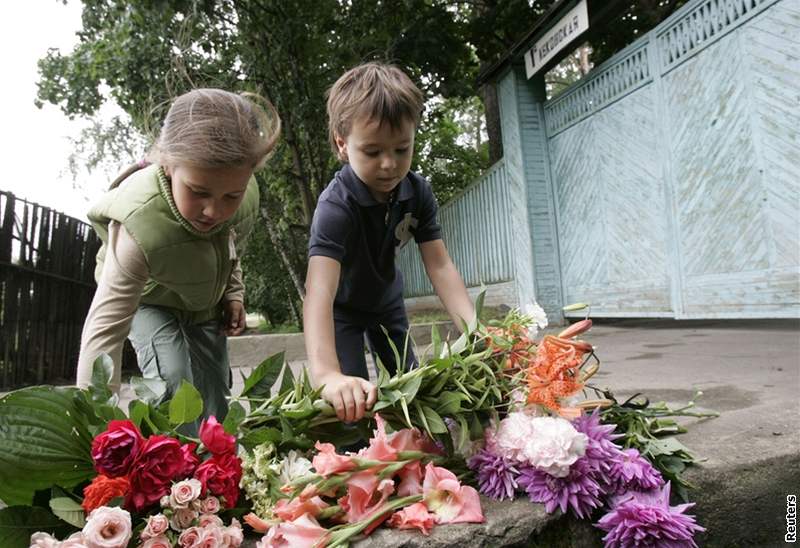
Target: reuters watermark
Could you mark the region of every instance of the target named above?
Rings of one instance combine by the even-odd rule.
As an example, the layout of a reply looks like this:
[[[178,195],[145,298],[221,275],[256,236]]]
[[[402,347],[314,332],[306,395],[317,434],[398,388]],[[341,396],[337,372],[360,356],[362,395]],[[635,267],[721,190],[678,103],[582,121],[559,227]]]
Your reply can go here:
[[[797,499],[796,495],[787,495],[786,500],[786,533],[784,539],[786,543],[796,543],[797,539]]]

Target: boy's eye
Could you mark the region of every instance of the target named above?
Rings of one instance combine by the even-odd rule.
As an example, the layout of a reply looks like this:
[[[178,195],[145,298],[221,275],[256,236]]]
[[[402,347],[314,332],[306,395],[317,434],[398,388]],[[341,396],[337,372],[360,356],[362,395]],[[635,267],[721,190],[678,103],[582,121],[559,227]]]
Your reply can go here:
[[[375,150],[367,150],[369,151],[365,151],[365,154],[370,157],[376,157],[379,155],[379,151]]]
[[[190,189],[192,193],[196,196],[201,197],[207,197],[211,195],[208,192],[199,190],[191,189]]]
[[[396,149],[396,152],[399,154],[404,154],[408,152],[409,148],[410,147],[402,147],[404,148],[400,148]]]
[[[225,196],[226,199],[233,200],[239,200],[237,199],[241,198],[242,194],[229,194]]]

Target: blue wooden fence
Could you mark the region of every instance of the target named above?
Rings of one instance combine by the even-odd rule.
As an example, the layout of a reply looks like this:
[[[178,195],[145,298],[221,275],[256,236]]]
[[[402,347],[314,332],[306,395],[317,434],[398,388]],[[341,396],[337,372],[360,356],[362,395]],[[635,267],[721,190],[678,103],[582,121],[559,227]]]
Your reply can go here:
[[[509,208],[509,195],[504,164],[502,160],[493,166],[480,178],[455,199],[440,208],[438,219],[443,229],[443,239],[453,260],[466,283],[470,287],[507,281],[513,279],[513,269],[511,264],[510,233],[507,212]],[[405,297],[432,295],[433,291],[419,256],[417,245],[406,245],[398,257],[398,265],[405,279]]]

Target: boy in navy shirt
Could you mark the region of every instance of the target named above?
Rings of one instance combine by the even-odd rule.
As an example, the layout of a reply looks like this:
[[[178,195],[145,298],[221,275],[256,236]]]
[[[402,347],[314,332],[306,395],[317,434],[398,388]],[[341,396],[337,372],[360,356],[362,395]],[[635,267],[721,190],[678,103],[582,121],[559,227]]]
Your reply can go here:
[[[403,300],[403,279],[395,264],[395,255],[413,237],[419,246],[425,269],[439,298],[458,327],[474,318],[475,312],[462,279],[447,253],[436,217],[437,205],[428,181],[410,170],[415,134],[424,102],[422,93],[400,68],[370,62],[347,71],[330,89],[327,105],[332,146],[344,165],[319,198],[312,223],[304,311],[305,340],[312,380],[316,386],[325,385],[321,396],[335,407],[339,419],[348,422],[360,419],[376,400],[377,388],[369,382],[364,351],[364,333],[371,351],[392,373],[398,368],[382,326],[402,355],[409,326]],[[406,360],[409,365],[416,362],[410,348]]]

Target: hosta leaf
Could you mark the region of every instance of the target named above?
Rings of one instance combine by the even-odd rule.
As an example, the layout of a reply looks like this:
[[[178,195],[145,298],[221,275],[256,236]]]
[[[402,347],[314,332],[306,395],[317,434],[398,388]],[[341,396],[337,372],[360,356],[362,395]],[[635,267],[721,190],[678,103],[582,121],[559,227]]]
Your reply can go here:
[[[190,383],[184,379],[169,403],[169,419],[172,424],[176,425],[188,423],[192,422],[199,418],[202,413],[203,407],[203,402],[202,397],[197,389]]]
[[[90,453],[92,435],[88,432],[88,422],[85,412],[76,405],[77,388],[59,388],[42,386],[23,389],[8,394],[0,400],[0,487],[0,499],[9,505],[31,504],[35,491],[57,485],[68,488],[95,476]]]
[[[58,497],[50,500],[49,504],[53,514],[70,524],[81,529],[85,524],[85,516],[84,511],[80,504],[68,497]]]
[[[25,506],[12,506],[7,508],[0,509],[0,545],[4,548],[27,548],[30,544],[31,535],[37,532],[48,533],[59,539],[64,538],[76,529],[61,520],[45,508]]]

